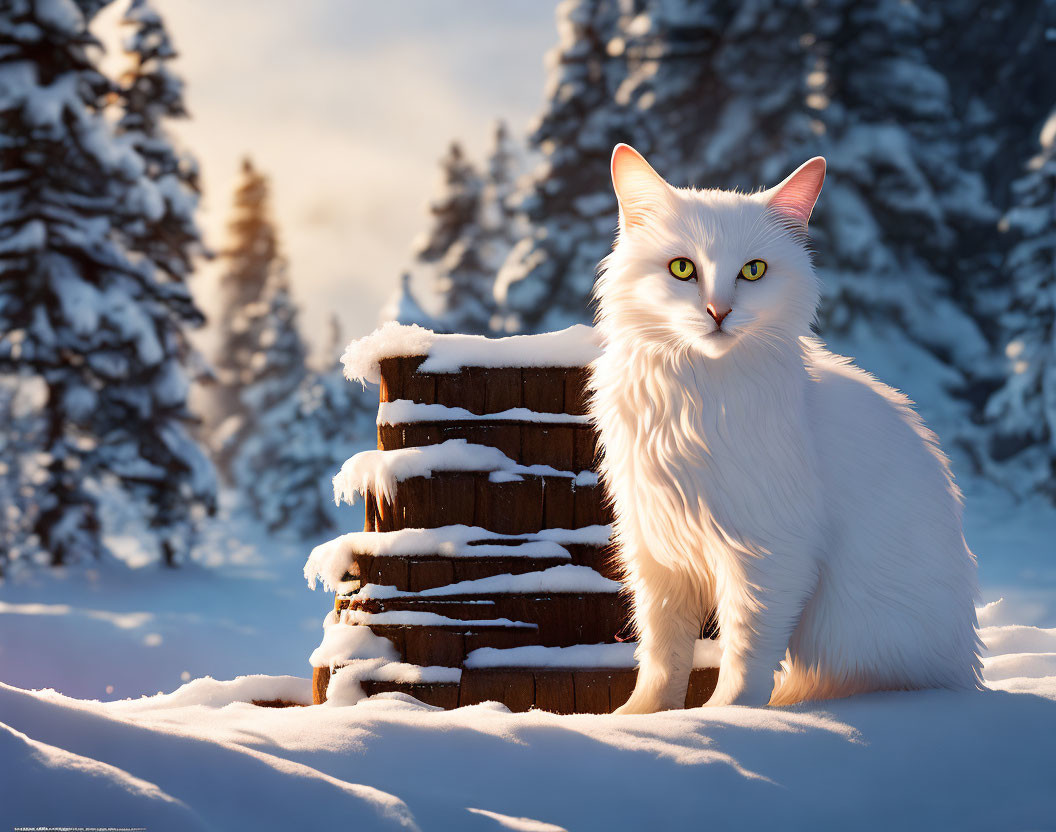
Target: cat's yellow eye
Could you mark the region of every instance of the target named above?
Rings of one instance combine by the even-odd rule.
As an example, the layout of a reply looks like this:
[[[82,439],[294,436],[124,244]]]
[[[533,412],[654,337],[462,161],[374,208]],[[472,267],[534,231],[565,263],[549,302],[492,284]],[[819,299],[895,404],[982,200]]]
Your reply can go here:
[[[767,269],[767,265],[763,260],[756,259],[745,264],[740,271],[740,276],[751,281],[757,280],[763,276]]]
[[[671,260],[668,265],[671,275],[680,280],[687,281],[695,278],[695,265],[692,260],[683,257],[679,257]]]

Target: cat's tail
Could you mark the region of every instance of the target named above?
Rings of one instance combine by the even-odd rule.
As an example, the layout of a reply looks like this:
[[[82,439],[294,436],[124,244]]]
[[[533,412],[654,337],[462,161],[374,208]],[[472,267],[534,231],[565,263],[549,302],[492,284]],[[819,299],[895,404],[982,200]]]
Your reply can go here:
[[[809,667],[790,659],[786,653],[786,658],[781,664],[781,670],[775,673],[775,687],[768,705],[781,706],[796,704],[801,702],[843,698],[855,695],[883,691],[941,688],[971,690],[984,689],[979,673],[973,666],[963,679],[925,682],[914,684],[881,681],[875,675],[826,673],[817,667]]]

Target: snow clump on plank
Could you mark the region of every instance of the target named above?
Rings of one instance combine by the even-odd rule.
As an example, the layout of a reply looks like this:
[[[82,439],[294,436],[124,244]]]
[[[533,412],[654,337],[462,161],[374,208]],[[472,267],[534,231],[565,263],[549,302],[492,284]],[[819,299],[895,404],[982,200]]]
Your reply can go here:
[[[585,325],[575,325],[563,330],[535,335],[518,335],[501,338],[459,334],[438,334],[416,325],[404,326],[390,321],[369,335],[350,343],[342,356],[345,375],[349,380],[373,384],[380,384],[380,360],[387,358],[427,355],[427,359],[419,368],[420,372],[455,373],[466,367],[500,368],[507,367],[585,367],[600,355],[599,339],[593,328]]]
[[[304,568],[304,577],[313,591],[320,580],[327,591],[337,591],[347,572],[352,572],[355,555],[385,556],[396,557],[430,555],[454,558],[526,557],[531,558],[570,559],[569,551],[559,544],[567,537],[570,544],[582,540],[608,542],[609,527],[587,527],[594,530],[584,535],[577,534],[583,530],[546,530],[550,533],[545,540],[540,534],[507,535],[495,533],[480,527],[460,525],[426,529],[405,529],[388,532],[351,532],[317,546],[310,553]]]
[[[465,439],[452,439],[438,444],[392,450],[372,450],[359,453],[347,460],[333,480],[335,503],[354,504],[357,495],[366,494],[368,490],[378,498],[391,501],[395,498],[396,483],[414,477],[430,477],[436,472],[474,472],[489,473],[491,481],[498,482],[520,480],[523,475],[572,477],[579,486],[597,486],[597,475],[589,470],[577,473],[558,470],[546,465],[522,466],[494,447],[468,443]]]

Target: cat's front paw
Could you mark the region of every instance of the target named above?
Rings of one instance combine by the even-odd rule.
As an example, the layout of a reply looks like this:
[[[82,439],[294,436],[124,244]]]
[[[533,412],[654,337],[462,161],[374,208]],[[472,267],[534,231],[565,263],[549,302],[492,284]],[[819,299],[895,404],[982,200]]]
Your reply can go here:
[[[647,714],[655,713],[666,709],[658,705],[647,703],[643,701],[636,701],[632,698],[614,711],[614,715],[624,715]]]
[[[619,715],[640,714],[650,714],[672,709],[676,707],[654,695],[641,695],[635,693],[622,705],[612,713]]]
[[[772,694],[772,684],[748,685],[723,685],[721,681],[705,705],[707,707],[734,705],[753,707],[763,707],[768,705]]]

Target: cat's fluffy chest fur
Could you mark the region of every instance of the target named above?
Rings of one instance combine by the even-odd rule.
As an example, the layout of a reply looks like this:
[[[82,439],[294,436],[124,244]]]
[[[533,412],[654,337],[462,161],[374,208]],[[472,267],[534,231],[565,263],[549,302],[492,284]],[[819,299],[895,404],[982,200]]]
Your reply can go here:
[[[802,354],[772,359],[769,375],[744,375],[737,361],[718,369],[684,354],[679,360],[657,364],[646,355],[630,355],[614,349],[601,358],[593,368],[595,392],[593,410],[606,447],[627,449],[606,458],[606,477],[614,490],[637,495],[621,515],[620,533],[645,541],[678,537],[681,545],[660,549],[649,555],[666,566],[713,575],[719,559],[749,557],[758,550],[777,551],[793,540],[815,539],[819,533],[819,483],[811,432],[805,417],[809,378]]]
[[[621,145],[613,156],[613,179],[620,202],[620,237],[596,285],[603,353],[592,368],[592,415],[600,435],[602,477],[614,504],[617,553],[634,600],[639,667],[636,689],[622,712],[646,712],[683,705],[694,645],[705,617],[716,611],[723,647],[718,686],[709,704],[775,704],[882,689],[977,686],[980,667],[975,622],[975,563],[961,532],[961,500],[941,451],[904,397],[829,351],[808,334],[819,293],[802,234],[824,177],[824,160],[811,160],[777,188],[755,195],[673,190],[632,150]]]

